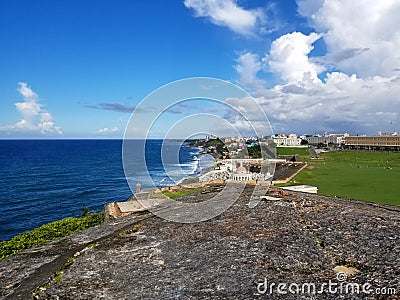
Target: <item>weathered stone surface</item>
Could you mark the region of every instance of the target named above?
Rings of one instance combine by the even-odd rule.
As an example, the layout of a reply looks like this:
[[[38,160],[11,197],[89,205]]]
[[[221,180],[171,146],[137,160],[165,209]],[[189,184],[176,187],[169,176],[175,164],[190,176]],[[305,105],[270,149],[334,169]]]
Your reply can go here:
[[[337,273],[345,273],[347,275],[353,275],[357,273],[358,271],[357,269],[353,267],[349,267],[338,265],[339,266],[335,266],[333,270]]]
[[[132,226],[131,224],[148,217],[152,215],[148,214],[131,216],[119,219],[113,222],[94,227],[84,231],[76,233],[64,238],[38,246],[18,252],[16,255],[8,257],[0,262],[0,293],[1,299],[30,299],[34,290],[45,283],[49,277],[62,268],[69,258],[74,256],[74,254],[82,250],[87,246],[109,238],[125,228]]]
[[[247,187],[237,202],[220,216],[205,222],[190,224],[173,223],[148,214],[122,218],[114,225],[103,225],[32,250],[23,252],[0,262],[0,276],[3,299],[7,295],[11,298],[28,299],[37,287],[44,287],[35,293],[36,299],[396,299],[396,296],[333,294],[326,292],[318,295],[300,294],[278,294],[276,286],[273,295],[258,293],[257,284],[265,282],[272,283],[313,283],[317,285],[331,281],[338,283],[334,266],[354,268],[360,271],[348,276],[347,282],[363,284],[368,282],[375,288],[392,287],[400,294],[400,209],[396,207],[374,205],[357,201],[350,201],[308,194],[283,192],[279,190],[271,191],[268,195],[283,198],[272,201],[262,201],[254,208],[249,208],[248,204],[252,189]],[[220,191],[219,187],[210,187],[206,192],[187,195],[179,200],[200,201],[208,199]],[[41,266],[50,266],[64,254],[63,263],[46,272],[39,272]],[[63,266],[69,256],[64,256],[65,249],[69,249],[75,259],[71,264]],[[32,285],[32,278],[37,278],[35,288],[20,290],[18,286]],[[22,267],[25,263],[31,265]]]

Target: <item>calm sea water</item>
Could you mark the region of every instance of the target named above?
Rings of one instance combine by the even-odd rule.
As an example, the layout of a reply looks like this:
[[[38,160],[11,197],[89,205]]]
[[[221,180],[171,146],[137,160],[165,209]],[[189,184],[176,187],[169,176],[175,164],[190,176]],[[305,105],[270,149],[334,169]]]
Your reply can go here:
[[[95,211],[100,211],[106,202],[123,201],[130,197],[132,193],[125,178],[122,161],[122,140],[0,140],[0,203],[1,207],[0,222],[0,240],[8,239],[15,235],[52,221],[71,216],[80,216],[83,206]],[[156,186],[165,186],[174,184],[173,180],[166,175],[161,163],[161,140],[148,140],[146,144],[146,163],[152,179]],[[198,171],[197,164],[198,149],[180,146],[179,155],[179,163],[167,166],[169,171],[184,170],[186,176],[194,176]],[[133,180],[141,181],[143,189],[149,186],[141,180],[141,174],[133,172]],[[167,141],[167,145],[173,146],[179,142]],[[133,161],[135,153],[133,150]]]

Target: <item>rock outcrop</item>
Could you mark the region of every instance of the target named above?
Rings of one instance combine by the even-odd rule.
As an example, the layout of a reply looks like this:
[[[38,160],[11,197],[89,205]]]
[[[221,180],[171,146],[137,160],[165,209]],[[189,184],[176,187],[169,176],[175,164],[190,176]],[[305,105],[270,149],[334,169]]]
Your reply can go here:
[[[400,295],[400,208],[308,194],[271,190],[255,208],[249,208],[248,204],[252,189],[248,186],[234,205],[218,217],[201,223],[185,224],[170,222],[146,212],[131,215],[38,247],[23,251],[2,261],[0,265],[1,294],[3,299],[136,299],[394,299]],[[314,295],[300,290],[303,284],[314,284],[317,290],[330,282],[338,287],[347,283],[369,289],[351,294],[343,291],[329,292],[327,285],[322,293]],[[209,187],[207,192],[200,192],[182,197],[182,201],[204,201],[218,192],[218,187]]]

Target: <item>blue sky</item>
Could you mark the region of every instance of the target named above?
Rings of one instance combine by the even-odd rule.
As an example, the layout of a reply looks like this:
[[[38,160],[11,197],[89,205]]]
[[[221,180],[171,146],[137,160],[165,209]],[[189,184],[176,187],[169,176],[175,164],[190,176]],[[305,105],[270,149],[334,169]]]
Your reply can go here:
[[[315,133],[320,132],[347,132],[357,134],[399,130],[400,60],[400,5],[394,1],[331,1],[323,0],[267,1],[201,0],[163,1],[59,0],[25,1],[0,1],[0,138],[122,138],[130,113],[146,95],[163,85],[181,78],[203,76],[228,80],[246,89],[255,98],[266,113],[275,132]],[[180,116],[175,108],[175,113],[169,113],[171,120]]]

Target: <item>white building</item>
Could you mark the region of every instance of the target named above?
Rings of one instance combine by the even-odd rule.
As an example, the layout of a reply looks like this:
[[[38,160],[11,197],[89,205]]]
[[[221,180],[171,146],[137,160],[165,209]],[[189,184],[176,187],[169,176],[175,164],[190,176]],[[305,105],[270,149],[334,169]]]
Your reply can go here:
[[[279,135],[274,137],[273,139],[274,143],[278,146],[289,146],[287,147],[300,146],[301,144],[301,138],[297,137],[297,135],[295,134],[289,134],[288,136],[281,134]]]
[[[344,134],[327,134],[323,135],[309,136],[305,138],[310,144],[335,144],[339,145],[343,144],[346,136],[348,136],[350,135],[346,133]]]
[[[278,160],[274,159],[275,160],[251,159],[229,159],[218,162],[218,163],[214,170],[208,172],[199,177],[200,182],[205,182],[215,180],[220,180],[238,182],[242,182],[253,181],[263,183],[261,182],[270,181],[272,178],[271,169],[266,170],[261,172],[261,163],[264,167],[266,166],[273,167]],[[254,170],[254,167],[259,169],[258,172]],[[279,160],[280,162],[285,160]]]

